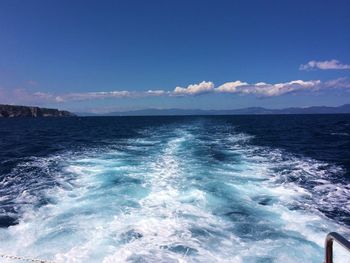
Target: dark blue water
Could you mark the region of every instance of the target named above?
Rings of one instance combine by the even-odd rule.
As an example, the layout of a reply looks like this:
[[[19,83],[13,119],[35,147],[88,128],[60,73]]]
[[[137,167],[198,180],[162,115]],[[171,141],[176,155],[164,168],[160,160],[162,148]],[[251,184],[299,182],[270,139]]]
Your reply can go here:
[[[349,234],[350,220],[350,115],[290,115],[284,116],[217,116],[175,117],[118,117],[43,119],[0,119],[0,253],[44,258],[60,262],[279,262],[322,262],[324,236],[329,230]],[[339,251],[338,262],[348,262]]]

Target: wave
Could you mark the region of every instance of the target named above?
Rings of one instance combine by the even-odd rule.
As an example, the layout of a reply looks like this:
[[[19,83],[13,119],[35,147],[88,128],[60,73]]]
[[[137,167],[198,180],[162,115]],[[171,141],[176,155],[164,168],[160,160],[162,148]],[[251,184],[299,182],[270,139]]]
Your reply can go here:
[[[323,262],[323,241],[327,232],[334,231],[349,233],[346,227],[349,214],[350,186],[340,178],[344,168],[304,157],[298,157],[281,150],[253,145],[252,136],[238,132],[224,125],[216,125],[214,134],[200,123],[188,125],[165,126],[154,130],[140,130],[138,138],[116,140],[108,147],[89,148],[76,152],[67,151],[53,156],[24,160],[1,181],[2,210],[16,219],[16,224],[0,230],[0,253],[54,260],[56,262],[286,262]],[[345,262],[341,252],[336,254],[338,262]]]

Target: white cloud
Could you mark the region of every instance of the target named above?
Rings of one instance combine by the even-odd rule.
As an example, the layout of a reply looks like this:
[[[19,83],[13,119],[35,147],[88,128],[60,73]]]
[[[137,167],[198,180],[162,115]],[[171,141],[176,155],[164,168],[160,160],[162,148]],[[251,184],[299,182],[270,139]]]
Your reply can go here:
[[[132,93],[128,91],[111,91],[107,92],[96,92],[76,93],[69,93],[58,96],[55,99],[57,102],[72,101],[97,100],[96,99],[117,98],[131,97]]]
[[[302,70],[308,70],[319,69],[324,70],[337,69],[339,70],[350,69],[350,65],[348,64],[341,64],[338,60],[332,59],[334,60],[318,61],[312,60],[305,64],[300,65],[299,69]]]
[[[0,88],[0,103],[35,105],[50,105],[60,103],[79,101],[100,100],[110,98],[134,98],[177,96],[188,96],[219,93],[224,94],[251,95],[262,97],[273,97],[285,94],[294,93],[303,91],[314,92],[321,90],[345,90],[350,91],[350,82],[348,78],[339,78],[322,82],[319,80],[311,80],[307,81],[301,80],[296,80],[285,82],[272,84],[274,83],[259,82],[252,84],[238,80],[224,83],[216,88],[213,83],[204,81],[198,84],[192,84],[185,88],[177,87],[172,91],[160,90],[134,91],[125,91],[127,90],[115,91],[89,92],[56,94],[41,92],[31,92],[26,89],[10,89]]]
[[[29,105],[44,105],[49,102],[53,102],[54,98],[54,95],[50,94],[51,93],[39,92],[31,92],[24,88],[19,88],[11,89],[1,88],[0,91],[0,104],[8,104]]]
[[[296,80],[288,82],[274,84],[270,84],[263,82],[259,82],[255,84],[249,84],[245,82],[237,81],[233,82],[229,82],[222,85],[215,89],[215,91],[222,93],[250,94],[254,94],[262,96],[277,96],[293,92],[305,90],[312,90],[321,85],[321,81],[317,80],[309,81]]]
[[[217,88],[216,87],[216,91],[221,92],[232,93],[236,93],[238,91],[239,87],[248,85],[248,83],[246,82],[242,82],[239,80],[232,82],[227,82],[223,84]]]
[[[145,95],[150,96],[163,96],[168,94],[170,92],[167,92],[163,90],[148,90],[145,94]]]
[[[39,98],[43,100],[49,100],[53,98],[53,95],[49,93],[40,92],[37,92],[33,93],[33,96]]]
[[[324,88],[328,88],[329,89],[333,88],[342,89],[350,89],[350,83],[347,78],[343,77],[344,78],[340,78],[332,80],[326,81],[324,84]]]
[[[214,90],[214,83],[212,82],[208,82],[204,81],[198,84],[192,84],[187,87],[188,88],[177,87],[174,89],[173,94],[174,95],[196,95],[211,92]]]

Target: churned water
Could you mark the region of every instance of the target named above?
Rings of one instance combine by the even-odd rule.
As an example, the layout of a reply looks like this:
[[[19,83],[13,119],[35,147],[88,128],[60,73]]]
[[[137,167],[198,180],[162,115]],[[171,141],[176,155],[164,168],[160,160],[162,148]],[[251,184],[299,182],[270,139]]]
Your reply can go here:
[[[62,262],[224,262],[323,262],[323,242],[327,232],[336,231],[350,237],[350,115],[324,115],[320,116],[231,116],[165,117],[118,117],[51,119],[9,119],[0,121],[0,254],[16,255]],[[348,255],[336,246],[336,262],[350,262]]]

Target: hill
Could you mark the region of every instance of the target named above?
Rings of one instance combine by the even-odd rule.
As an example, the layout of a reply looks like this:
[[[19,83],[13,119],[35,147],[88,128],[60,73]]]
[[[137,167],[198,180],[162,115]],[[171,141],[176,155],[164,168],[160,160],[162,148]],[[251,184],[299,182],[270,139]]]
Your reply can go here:
[[[0,117],[8,118],[15,117],[69,117],[76,116],[76,115],[68,111],[63,111],[56,109],[42,108],[38,107],[26,106],[6,105],[0,104]]]

